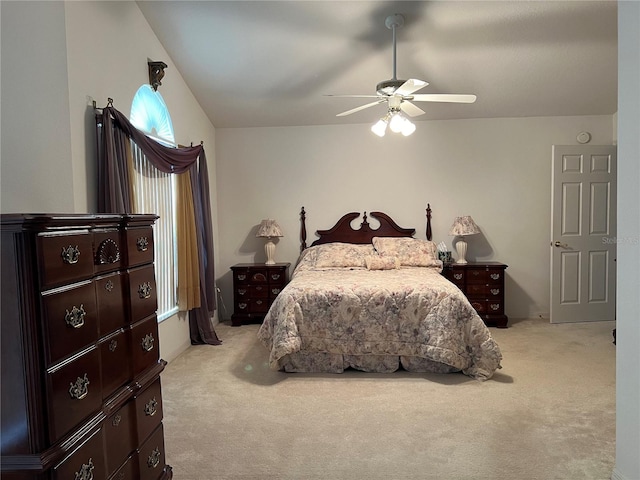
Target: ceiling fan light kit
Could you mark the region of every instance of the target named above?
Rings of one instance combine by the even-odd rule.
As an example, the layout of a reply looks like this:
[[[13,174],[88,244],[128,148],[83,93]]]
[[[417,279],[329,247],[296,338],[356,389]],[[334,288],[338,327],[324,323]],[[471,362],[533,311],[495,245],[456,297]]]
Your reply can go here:
[[[393,78],[379,82],[376,86],[376,95],[328,95],[339,97],[377,98],[372,102],[337,114],[337,116],[346,116],[376,105],[387,102],[387,113],[371,127],[371,132],[383,138],[388,125],[391,131],[395,133],[401,133],[405,136],[411,135],[417,128],[404,114],[415,117],[426,113],[411,102],[437,102],[460,103],[472,103],[476,101],[476,95],[460,94],[424,94],[412,95],[417,91],[427,86],[427,82],[418,79],[398,80],[396,74],[396,29],[404,24],[404,17],[400,14],[389,15],[385,20],[385,26],[392,30],[393,58]]]

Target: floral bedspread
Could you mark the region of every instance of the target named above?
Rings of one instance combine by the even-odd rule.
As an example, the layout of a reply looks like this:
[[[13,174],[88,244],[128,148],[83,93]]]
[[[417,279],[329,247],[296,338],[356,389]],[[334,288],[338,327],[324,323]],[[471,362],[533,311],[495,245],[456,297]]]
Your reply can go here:
[[[458,371],[480,380],[487,380],[499,368],[502,357],[499,347],[482,320],[459,289],[439,274],[439,268],[403,267],[389,270],[368,270],[364,268],[332,268],[295,271],[291,281],[278,296],[272,305],[258,333],[259,340],[270,350],[269,364],[272,369],[283,370],[291,359],[296,359],[297,371],[305,371],[303,358],[306,354],[315,359],[326,357],[329,364],[340,358],[353,359],[346,365],[356,367],[370,356],[387,360],[399,359],[404,367],[411,371],[411,365],[429,365],[421,371],[449,372]],[[313,367],[306,371],[318,371],[318,360],[312,360]],[[326,371],[335,371],[330,366]]]

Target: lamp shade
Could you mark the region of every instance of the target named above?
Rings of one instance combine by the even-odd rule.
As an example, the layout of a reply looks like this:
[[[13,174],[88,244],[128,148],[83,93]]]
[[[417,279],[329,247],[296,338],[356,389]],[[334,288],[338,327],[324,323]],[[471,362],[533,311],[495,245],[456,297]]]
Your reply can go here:
[[[269,219],[264,219],[259,226],[255,237],[264,237],[269,238],[278,237],[282,237],[283,235],[281,228],[275,220]]]
[[[471,216],[460,216],[456,217],[450,229],[449,234],[451,236],[464,236],[476,234],[480,233],[480,229],[474,221]]]

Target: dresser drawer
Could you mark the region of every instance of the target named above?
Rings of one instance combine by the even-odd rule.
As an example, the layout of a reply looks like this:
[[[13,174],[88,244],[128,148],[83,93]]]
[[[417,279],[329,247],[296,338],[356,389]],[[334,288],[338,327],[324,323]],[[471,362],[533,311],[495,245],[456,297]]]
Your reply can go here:
[[[139,374],[149,367],[157,363],[159,359],[158,336],[158,332],[157,317],[154,315],[131,326],[130,332],[131,338],[131,350],[132,356],[131,360],[132,372],[133,377]]]
[[[459,287],[464,286],[465,282],[465,270],[445,270],[443,273],[447,279]]]
[[[138,464],[137,459],[137,452],[133,452],[131,456],[127,458],[126,462],[114,473],[109,478],[109,480],[138,480],[139,474]]]
[[[144,318],[156,312],[157,308],[157,295],[153,265],[149,265],[127,271],[130,305],[131,321],[134,322]]]
[[[126,324],[125,305],[123,301],[124,285],[123,275],[118,272],[95,278],[95,285],[98,315],[98,329],[100,335],[104,335],[114,331],[122,327]]]
[[[47,358],[47,365],[51,365],[71,354],[79,351],[98,339],[98,324],[96,300],[94,284],[91,280],[44,292],[42,297]]]
[[[99,428],[85,443],[59,464],[54,467],[53,471],[55,480],[80,480],[101,479],[106,478],[106,464],[103,451],[103,431]]]
[[[115,390],[128,382],[132,378],[130,367],[131,360],[129,343],[131,338],[121,329],[105,337],[100,340],[99,344],[101,363],[101,371],[103,399],[108,398]]]
[[[67,283],[92,277],[94,271],[93,258],[93,236],[87,231],[82,233],[75,232],[68,234],[61,233],[56,235],[46,234],[38,236],[38,247],[42,289],[46,289]]]
[[[123,260],[124,253],[122,247],[120,233],[118,230],[100,230],[94,232],[93,242],[94,248],[94,272],[99,273],[116,270],[120,268],[124,265]]]
[[[154,262],[154,250],[153,227],[146,227],[144,228],[127,228],[125,233],[126,239],[128,266],[134,266]]]
[[[49,413],[50,441],[53,443],[68,432],[82,420],[99,410],[102,404],[102,392],[101,385],[99,349],[94,345],[92,348],[68,361],[47,372],[47,404]]]
[[[163,472],[165,465],[165,452],[163,436],[163,427],[161,423],[146,442],[140,447],[138,456],[139,472],[139,480],[157,480]]]
[[[137,442],[141,445],[156,428],[162,422],[163,415],[160,378],[157,378],[151,385],[136,396],[134,401],[135,405],[135,418],[138,435]]]
[[[474,299],[470,298],[469,300],[471,304],[478,313],[484,315],[500,315],[504,314],[504,305],[501,299],[492,300],[482,299]]]
[[[270,286],[284,286],[287,281],[287,277],[285,273],[287,268],[284,268],[279,271],[273,271],[271,268],[268,275],[268,281]]]
[[[253,298],[260,298],[265,299],[269,297],[269,288],[267,284],[262,284],[264,285],[253,285],[249,287],[250,291],[250,296]]]
[[[135,430],[135,404],[133,399],[124,405],[115,413],[104,421],[104,425],[107,468],[109,475],[121,468],[125,462],[137,446],[137,440]]]

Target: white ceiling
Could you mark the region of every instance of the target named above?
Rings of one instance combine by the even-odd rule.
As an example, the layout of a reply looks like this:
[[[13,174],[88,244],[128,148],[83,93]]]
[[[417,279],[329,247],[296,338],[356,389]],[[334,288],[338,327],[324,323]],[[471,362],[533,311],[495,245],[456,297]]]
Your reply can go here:
[[[215,127],[299,126],[373,122],[386,112],[382,104],[343,118],[334,115],[373,100],[329,97],[325,94],[374,94],[377,82],[392,78],[392,31],[383,25],[388,14],[401,13],[405,18],[405,25],[397,30],[397,77],[425,79],[430,85],[415,93],[453,93],[476,94],[478,98],[475,104],[419,103],[426,113],[414,120],[614,114],[617,109],[617,5],[615,1],[202,1],[137,1],[140,9]],[[167,68],[163,83],[170,83],[173,72]]]

